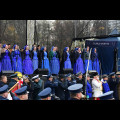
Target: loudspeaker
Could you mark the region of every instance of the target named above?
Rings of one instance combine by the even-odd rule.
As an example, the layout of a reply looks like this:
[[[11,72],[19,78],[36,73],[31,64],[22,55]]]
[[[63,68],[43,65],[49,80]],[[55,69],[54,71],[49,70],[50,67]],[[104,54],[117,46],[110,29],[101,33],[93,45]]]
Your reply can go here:
[[[35,70],[33,74],[46,75],[50,74],[49,73],[48,69],[39,69],[39,68]]]
[[[2,71],[1,74],[3,75],[7,75],[5,76],[9,75],[14,74],[14,71]]]
[[[69,74],[69,73],[73,74],[73,69],[63,69],[63,74]]]

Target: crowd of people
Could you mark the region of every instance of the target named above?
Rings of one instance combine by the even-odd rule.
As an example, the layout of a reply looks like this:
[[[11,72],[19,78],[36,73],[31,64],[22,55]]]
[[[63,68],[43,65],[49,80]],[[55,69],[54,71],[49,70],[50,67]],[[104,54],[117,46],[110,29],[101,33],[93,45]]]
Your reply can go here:
[[[79,72],[86,73],[88,63],[89,55],[90,49],[89,51],[89,46],[82,51],[80,47],[76,47],[75,49],[70,51],[68,46],[64,48],[62,56],[61,57],[58,48],[55,46],[52,47],[50,52],[48,53],[46,47],[40,47],[40,45],[33,45],[32,49],[30,50],[28,45],[24,46],[24,49],[22,50],[21,51],[18,45],[14,45],[12,49],[10,44],[4,44],[3,47],[1,43],[0,46],[0,72],[3,71],[9,71],[13,70],[15,72],[20,72],[23,74],[29,74],[27,75],[33,74],[35,70],[39,68],[44,69],[48,69],[49,73],[50,74],[54,74],[58,75],[58,74],[62,73],[63,69],[73,69],[73,74],[77,74]],[[96,70],[100,75],[100,70],[98,57],[97,50],[98,49],[94,48],[90,57],[88,70]]]
[[[69,47],[65,47],[61,57],[58,48],[55,46],[52,47],[50,52],[48,53],[46,47],[40,47],[40,45],[33,45],[31,50],[30,50],[28,45],[24,46],[24,50],[20,50],[18,45],[14,45],[12,49],[10,44],[3,44],[5,45],[0,44],[0,72],[3,71],[9,71],[13,70],[15,72],[19,72],[22,74],[20,78],[17,73],[14,74],[10,76],[12,80],[8,81],[7,76],[3,75],[1,76],[0,83],[0,100],[78,100],[85,99],[89,100],[100,99],[112,99],[119,100],[120,98],[120,81],[120,73],[111,73],[109,76],[107,75],[100,76],[100,65],[98,57],[97,49],[95,47],[92,51],[90,55],[90,50],[89,46],[83,49],[83,52],[80,47],[76,47],[75,49],[70,51]],[[36,75],[31,78],[28,76],[33,74],[35,70],[39,69],[38,68],[44,69],[48,69],[48,74],[47,79],[46,81],[42,79],[39,75]],[[65,74],[61,74],[63,73],[63,69],[73,69],[73,73]],[[91,74],[86,74],[87,70],[95,70],[96,74],[93,76],[89,75]],[[58,77],[54,77],[55,74]],[[15,89],[15,88],[17,84],[17,89]],[[88,60],[89,62],[89,67],[88,64]],[[103,97],[108,96],[105,98]]]
[[[75,75],[68,73],[70,74],[61,74],[57,77],[50,75],[47,76],[47,80],[45,81],[41,79],[39,75],[35,75],[31,78],[30,78],[26,75],[22,75],[22,77],[20,79],[17,74],[15,74],[11,75],[11,79],[8,83],[7,76],[2,75],[1,77],[0,84],[0,100],[46,100],[101,100],[107,99],[112,100],[120,100],[120,72],[114,73],[113,71],[109,76],[107,75],[103,75],[101,79],[97,72],[92,78],[90,74],[87,74],[87,76],[83,75],[82,72],[80,72]],[[22,81],[21,87],[13,91],[14,87],[18,82],[19,79],[20,82],[20,80]],[[87,84],[86,82],[87,79]],[[9,96],[8,94],[9,92]],[[10,97],[11,95],[11,99]]]

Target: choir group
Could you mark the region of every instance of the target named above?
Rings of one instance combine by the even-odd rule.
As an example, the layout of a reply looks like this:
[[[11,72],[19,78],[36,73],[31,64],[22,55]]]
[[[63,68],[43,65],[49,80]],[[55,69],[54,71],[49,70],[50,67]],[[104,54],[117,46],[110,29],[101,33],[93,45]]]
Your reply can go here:
[[[63,69],[72,69],[73,67],[73,73],[76,74],[79,72],[85,73],[87,69],[88,62],[90,50],[88,45],[86,49],[85,47],[82,52],[81,47],[77,47],[73,50],[71,51],[70,52],[69,47],[65,47],[63,51],[62,57],[60,57],[60,54],[57,47],[55,46],[52,47],[50,52],[48,53],[46,47],[40,47],[40,45],[33,45],[32,50],[30,50],[28,45],[24,46],[24,50],[22,51],[20,50],[18,45],[14,45],[13,49],[11,51],[9,45],[5,44],[2,46],[0,43],[0,72],[3,71],[9,71],[11,70],[23,73],[24,74],[29,74],[27,75],[33,74],[34,71],[39,68],[44,69],[48,69],[50,75],[51,74],[59,74]],[[100,70],[98,57],[97,50],[95,47],[92,51],[89,62],[89,65],[88,70],[96,70],[100,75]]]

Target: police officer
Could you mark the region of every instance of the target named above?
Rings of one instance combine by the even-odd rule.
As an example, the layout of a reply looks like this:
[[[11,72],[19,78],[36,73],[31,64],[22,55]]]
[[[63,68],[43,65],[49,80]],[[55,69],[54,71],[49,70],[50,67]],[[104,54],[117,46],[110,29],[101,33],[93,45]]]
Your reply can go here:
[[[49,87],[46,88],[39,93],[38,95],[40,98],[40,100],[51,100],[51,93],[52,89]]]
[[[103,75],[103,79],[101,80],[102,82],[103,89],[103,93],[109,92],[110,90],[108,82],[108,76],[107,75]]]
[[[86,93],[87,98],[90,99],[92,98],[92,87],[90,83],[90,75],[88,73],[87,78],[87,80]]]
[[[5,86],[0,87],[0,100],[9,100],[7,99],[8,95],[8,85],[3,85]]]
[[[65,91],[67,90],[68,86],[66,79],[65,81],[65,77],[62,73],[61,75],[59,75],[58,87],[56,89],[56,97],[57,95],[60,99],[61,100],[65,100]]]
[[[23,86],[25,87],[22,87],[14,92],[17,94],[17,98],[19,98],[15,100],[28,100],[28,99],[27,86]]]
[[[114,91],[110,91],[108,92],[107,92],[99,96],[98,95],[99,100],[114,100],[114,99],[113,95]]]
[[[80,100],[82,97],[82,89],[83,85],[81,84],[75,84],[70,86],[69,85],[68,89],[70,93],[70,99],[68,100]]]
[[[0,81],[0,87],[1,87],[7,84],[7,76],[3,75],[2,74]]]
[[[9,86],[8,89],[9,89],[14,86],[17,82],[18,81],[18,77],[17,74],[13,74],[10,76],[11,78],[10,82],[8,86]]]
[[[85,94],[85,78],[84,80],[82,72],[80,72],[76,74],[76,82],[82,84],[83,86],[83,87],[82,90],[83,88],[82,93]]]
[[[39,78],[39,75],[35,75],[32,79],[34,81],[34,85],[33,96],[33,100],[37,100],[41,98],[38,96],[38,92],[39,93],[42,91],[43,87],[42,88],[43,82],[44,81]]]
[[[76,80],[74,79],[72,79],[72,75],[70,73],[65,76],[66,78],[67,83],[68,87],[72,85],[76,84]],[[68,100],[70,98],[70,94],[68,90],[68,88],[65,92],[65,100]]]
[[[23,75],[23,86],[27,86],[27,91],[29,92],[28,95],[28,99],[31,100],[33,99],[32,95],[34,90],[34,83],[27,75]]]
[[[118,80],[116,77],[115,72],[113,72],[109,74],[110,77],[108,81],[109,86],[111,91],[114,91],[113,95],[116,101],[117,99],[118,101],[118,95],[117,86],[119,81]]]
[[[45,88],[50,87],[52,89],[51,94],[54,94],[55,95],[56,88],[58,87],[58,80],[57,79],[53,79],[53,76],[52,75],[49,75],[48,74],[47,79],[44,86]]]

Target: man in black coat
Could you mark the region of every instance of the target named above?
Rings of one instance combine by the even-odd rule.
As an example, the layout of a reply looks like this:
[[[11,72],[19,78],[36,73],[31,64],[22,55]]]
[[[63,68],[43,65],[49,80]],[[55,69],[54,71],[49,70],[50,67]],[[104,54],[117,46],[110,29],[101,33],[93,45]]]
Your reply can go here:
[[[28,100],[32,100],[33,99],[32,95],[34,90],[34,82],[32,80],[31,81],[29,77],[24,75],[23,78],[23,86],[27,86],[27,91],[29,92],[28,95]]]
[[[59,77],[58,86],[56,90],[56,97],[57,95],[60,99],[61,100],[65,100],[65,91],[67,90],[68,86],[66,79],[65,81],[65,76],[64,75],[60,75]]]
[[[83,78],[83,74],[80,72],[76,74],[76,82],[82,84],[83,85],[82,90],[82,94],[86,95],[85,94],[85,79]]]
[[[118,101],[118,93],[117,88],[119,81],[115,74],[115,72],[113,72],[109,75],[110,77],[110,79],[108,81],[109,86],[111,91],[114,91],[113,95],[116,101],[117,99]]]
[[[33,96],[33,100],[39,100],[41,98],[37,95],[42,91],[43,86],[42,88],[43,82],[44,81],[39,78],[39,75],[37,75],[32,78],[32,79],[34,82],[34,88],[32,96]]]

